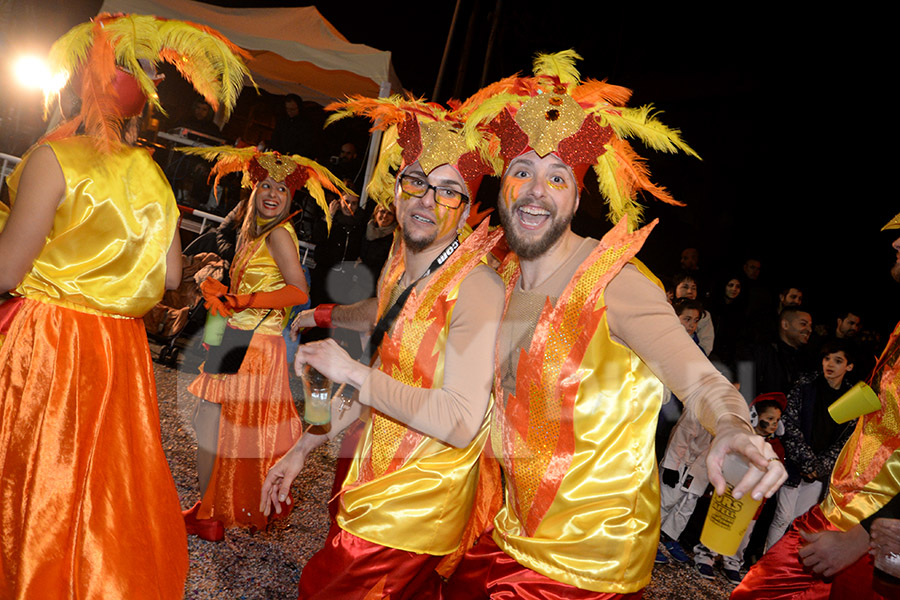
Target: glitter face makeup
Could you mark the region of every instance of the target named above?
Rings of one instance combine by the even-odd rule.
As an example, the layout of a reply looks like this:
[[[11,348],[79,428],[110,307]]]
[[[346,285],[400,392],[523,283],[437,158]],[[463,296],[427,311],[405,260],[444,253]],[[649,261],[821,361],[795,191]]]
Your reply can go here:
[[[502,180],[499,207],[499,212],[509,246],[520,258],[528,260],[539,257],[552,247],[567,230],[578,205],[577,183],[571,169],[552,153],[542,158],[532,151],[513,160]]]
[[[396,198],[397,218],[404,241],[409,249],[415,252],[420,252],[434,245],[447,245],[455,236],[458,228],[467,213],[464,204],[454,210],[438,204],[434,201],[434,190],[429,189],[422,197],[417,197],[403,191],[398,184],[395,190]],[[426,175],[417,161],[410,166],[403,172],[416,175],[428,181],[430,185],[454,187],[466,195],[467,191],[465,183],[457,170],[448,165],[441,165]]]

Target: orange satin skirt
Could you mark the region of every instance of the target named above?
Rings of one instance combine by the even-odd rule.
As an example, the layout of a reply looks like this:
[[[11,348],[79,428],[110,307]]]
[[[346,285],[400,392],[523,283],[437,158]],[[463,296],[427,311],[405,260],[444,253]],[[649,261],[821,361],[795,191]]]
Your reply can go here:
[[[158,599],[182,598],[188,566],[187,541],[177,493],[161,443],[155,381],[145,332],[141,319],[120,319],[83,313],[33,300],[25,300],[0,350],[0,592],[1,598]]]
[[[302,424],[295,407],[289,385],[285,343],[281,336],[255,333],[238,373],[227,375],[210,375],[203,372],[187,387],[189,391],[200,398],[221,405],[221,412],[216,457],[209,485],[203,498],[198,518],[220,520],[227,526],[253,527],[262,531],[269,521],[259,510],[262,484],[270,467],[293,446],[302,433]],[[292,505],[283,504],[280,517],[288,516]]]

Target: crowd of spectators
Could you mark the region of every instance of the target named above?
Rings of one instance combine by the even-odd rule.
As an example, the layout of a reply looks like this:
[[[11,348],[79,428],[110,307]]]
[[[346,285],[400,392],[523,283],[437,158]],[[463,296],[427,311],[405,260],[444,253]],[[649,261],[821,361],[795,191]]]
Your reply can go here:
[[[738,584],[742,564],[750,565],[775,543],[794,519],[822,500],[837,456],[855,426],[855,421],[839,425],[830,418],[826,408],[857,381],[868,379],[881,346],[876,335],[864,334],[865,321],[858,307],[848,304],[831,315],[808,310],[803,286],[793,279],[778,287],[765,284],[763,263],[752,256],[732,272],[712,276],[700,268],[700,255],[696,248],[685,248],[681,254],[678,269],[663,279],[676,313],[684,310],[685,298],[701,310],[699,319],[681,319],[686,329],[725,376],[729,378],[751,405],[760,398],[783,397],[786,405],[776,413],[783,425],[767,435],[782,448],[789,479],[772,501],[764,504],[737,557],[723,557],[722,567],[727,579]],[[695,546],[693,559],[702,576],[712,578],[715,556],[696,542],[706,503],[698,500],[711,494],[705,481],[696,481],[711,439],[683,411],[677,398],[669,396],[661,411],[657,441],[663,499],[663,523],[657,563],[692,560],[681,544]]]

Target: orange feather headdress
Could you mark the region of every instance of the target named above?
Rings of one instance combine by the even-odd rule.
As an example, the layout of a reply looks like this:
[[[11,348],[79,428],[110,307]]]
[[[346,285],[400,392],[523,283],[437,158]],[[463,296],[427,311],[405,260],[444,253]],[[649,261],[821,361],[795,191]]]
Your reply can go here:
[[[331,224],[331,215],[324,193],[324,188],[338,195],[345,193],[352,193],[341,180],[327,169],[313,160],[297,155],[283,155],[277,152],[260,152],[254,147],[217,146],[219,147],[180,147],[176,149],[187,154],[200,156],[210,161],[215,161],[210,173],[210,177],[215,176],[215,187],[226,174],[243,171],[242,186],[247,187],[254,187],[261,181],[269,177],[278,182],[284,182],[290,190],[292,196],[297,189],[304,187],[324,211],[329,231]]]
[[[369,194],[385,207],[393,201],[393,192],[397,172],[418,161],[427,175],[435,168],[446,164],[455,168],[463,178],[473,199],[484,175],[496,173],[498,165],[488,150],[486,137],[479,133],[463,135],[463,122],[453,108],[447,109],[439,104],[409,97],[395,95],[388,98],[372,98],[353,96],[344,101],[330,104],[326,109],[336,112],[328,118],[327,124],[348,116],[364,116],[373,122],[372,130],[384,131],[381,154],[368,188]]]
[[[467,131],[474,132],[487,127],[494,137],[490,144],[504,162],[504,170],[514,158],[532,150],[542,157],[552,152],[571,168],[580,182],[589,167],[593,167],[598,178],[600,190],[609,205],[610,218],[614,223],[627,214],[630,228],[640,222],[642,207],[635,199],[638,192],[647,192],[663,202],[680,205],[665,189],[651,182],[645,162],[625,139],[637,137],[653,149],[671,152],[681,151],[700,158],[681,138],[678,131],[665,126],[653,115],[651,106],[629,108],[625,106],[631,94],[629,89],[595,80],[582,81],[574,63],[580,56],[571,50],[554,54],[538,55],[534,60],[534,77],[509,77],[487,87],[470,98],[459,108]]]
[[[71,78],[82,101],[80,113],[49,133],[44,140],[52,140],[72,136],[83,125],[86,134],[94,138],[101,149],[109,151],[121,143],[121,127],[124,119],[140,113],[146,101],[165,114],[156,93],[155,67],[160,61],[173,64],[215,110],[221,104],[225,109],[225,117],[229,116],[249,73],[243,61],[248,55],[218,32],[204,25],[143,15],[112,15],[104,13],[90,21],[76,26],[55,42],[50,52],[49,61],[54,74],[62,72]],[[45,98],[45,106],[49,104],[50,96]]]

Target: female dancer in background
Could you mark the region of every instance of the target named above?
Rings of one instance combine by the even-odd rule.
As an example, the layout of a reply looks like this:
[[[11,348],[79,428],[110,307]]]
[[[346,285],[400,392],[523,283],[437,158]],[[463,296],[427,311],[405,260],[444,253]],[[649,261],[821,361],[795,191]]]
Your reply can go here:
[[[269,468],[298,440],[302,429],[289,387],[287,357],[282,332],[291,308],[307,301],[308,290],[298,254],[298,240],[288,216],[293,193],[303,185],[326,207],[322,186],[339,194],[340,181],[317,163],[298,156],[283,156],[276,152],[260,153],[253,148],[220,147],[181,150],[219,160],[213,170],[217,177],[236,170],[244,170],[244,183],[253,186],[231,269],[231,290],[211,278],[201,285],[210,311],[229,317],[228,326],[234,329],[254,332],[246,354],[236,374],[208,373],[206,366],[187,390],[201,399],[193,416],[198,440],[198,473],[202,500],[184,514],[188,532],[213,541],[222,540],[227,525],[264,529],[269,519],[258,510],[261,487]]]

